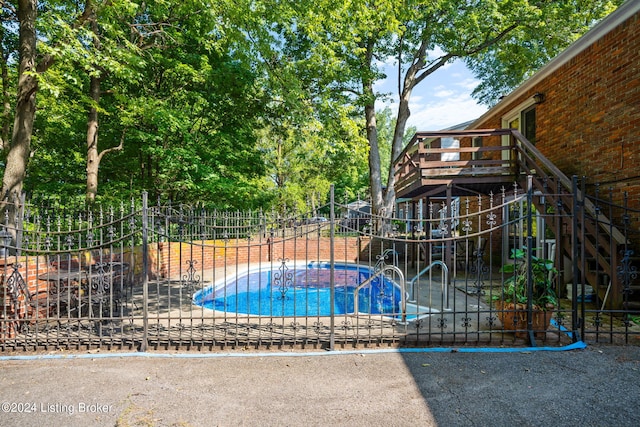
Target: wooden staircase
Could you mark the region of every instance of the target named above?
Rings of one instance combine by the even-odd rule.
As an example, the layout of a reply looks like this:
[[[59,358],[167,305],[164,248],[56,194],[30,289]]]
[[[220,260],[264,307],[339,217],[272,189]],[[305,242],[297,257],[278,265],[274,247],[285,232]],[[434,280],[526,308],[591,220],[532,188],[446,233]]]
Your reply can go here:
[[[640,307],[640,286],[637,282],[634,264],[638,262],[632,243],[615,224],[615,220],[606,217],[601,207],[596,205],[586,194],[584,187],[578,188],[578,178],[569,179],[516,130],[512,132],[515,142],[515,164],[517,179],[525,189],[527,176],[532,176],[533,202],[539,212],[549,212],[551,220],[547,224],[556,236],[558,259],[565,256],[572,260],[573,275],[578,278],[578,283],[585,283],[592,286],[597,295],[596,302],[599,308],[614,310],[626,310]]]
[[[640,236],[633,243],[629,230],[624,229],[626,213],[610,215],[610,210],[597,205],[600,201],[592,196],[587,196],[584,186],[579,189],[577,178],[570,179],[542,154],[516,129],[480,129],[425,132],[417,132],[395,162],[396,197],[408,200],[445,195],[448,200],[454,197],[494,193],[516,182],[523,188],[527,188],[528,177],[531,177],[534,204],[538,211],[549,218],[546,222],[556,237],[556,261],[571,260],[573,276],[581,283],[591,285],[596,292],[598,308],[617,310],[640,308],[640,287],[637,283],[634,263],[640,265],[640,259],[636,259],[633,254],[640,254]],[[458,148],[442,148],[442,140],[456,138],[461,141]],[[445,160],[445,155],[453,159]]]
[[[545,221],[556,237],[556,249],[558,265],[564,264],[563,256],[571,260],[573,276],[581,283],[591,285],[597,293],[596,302],[599,308],[614,310],[640,309],[640,289],[633,264],[640,265],[640,260],[632,255],[640,252],[640,236],[633,243],[629,230],[624,228],[626,212],[610,216],[610,209],[597,205],[601,200],[587,195],[583,185],[579,189],[577,178],[570,179],[519,132],[513,129],[480,129],[425,132],[417,132],[395,162],[396,190],[397,197],[409,200],[445,194],[448,199],[452,197],[494,193],[516,182],[523,188],[527,188],[528,177],[531,177],[534,204],[539,212],[548,216],[549,221]],[[442,140],[460,140],[459,148],[443,147]]]

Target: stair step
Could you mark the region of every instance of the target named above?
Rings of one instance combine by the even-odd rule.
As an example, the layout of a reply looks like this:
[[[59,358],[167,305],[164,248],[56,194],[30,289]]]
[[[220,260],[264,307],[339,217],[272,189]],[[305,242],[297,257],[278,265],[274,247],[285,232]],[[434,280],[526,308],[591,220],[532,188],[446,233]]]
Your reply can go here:
[[[627,310],[640,310],[640,301],[636,301],[630,300],[624,304]]]

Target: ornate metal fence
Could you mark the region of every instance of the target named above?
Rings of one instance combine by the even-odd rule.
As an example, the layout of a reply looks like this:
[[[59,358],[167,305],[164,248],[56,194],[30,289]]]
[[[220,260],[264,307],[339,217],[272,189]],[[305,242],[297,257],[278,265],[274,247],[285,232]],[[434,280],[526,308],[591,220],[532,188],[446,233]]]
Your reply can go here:
[[[317,348],[393,345],[564,345],[580,339],[602,342],[634,342],[637,338],[636,313],[630,305],[621,311],[602,307],[602,294],[589,294],[577,277],[569,277],[575,261],[556,251],[558,236],[550,234],[548,224],[571,221],[572,214],[556,211],[536,212],[535,195],[515,187],[495,195],[425,200],[413,205],[400,203],[393,219],[375,218],[359,203],[330,203],[319,211],[286,218],[262,212],[219,212],[191,207],[165,205],[149,206],[145,197],[139,202],[111,210],[70,215],[57,215],[27,208],[14,230],[7,220],[4,231],[19,238],[3,242],[0,260],[2,308],[0,314],[0,348],[6,350],[105,348],[140,350],[195,348],[199,349],[296,347]],[[553,266],[548,275],[550,289],[559,298],[547,324],[539,325],[533,320],[534,303],[525,300],[520,308],[505,308],[496,302],[505,299],[507,286],[518,270],[502,266],[531,265],[533,259],[548,259]],[[630,252],[621,265],[611,267],[626,277],[629,294],[636,275]],[[525,248],[529,259],[512,256]]]

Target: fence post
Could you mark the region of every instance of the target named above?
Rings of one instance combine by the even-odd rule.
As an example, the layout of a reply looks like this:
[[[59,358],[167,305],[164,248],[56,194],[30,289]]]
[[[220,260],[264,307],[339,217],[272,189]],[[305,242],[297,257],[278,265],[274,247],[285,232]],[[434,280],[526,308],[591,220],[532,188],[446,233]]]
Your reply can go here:
[[[330,350],[333,351],[335,347],[335,309],[334,305],[335,299],[335,281],[334,274],[335,262],[334,251],[335,229],[335,210],[334,187],[332,183],[330,190]],[[355,294],[354,298],[357,298],[357,294]]]
[[[573,278],[572,283],[572,328],[573,332],[572,335],[574,343],[578,341],[578,329],[581,329],[580,320],[578,314],[577,290],[578,282],[578,278],[580,274],[578,263],[580,259],[578,234],[579,230],[578,213],[580,210],[581,202],[579,201],[578,180],[576,174],[572,178],[572,199],[573,201],[572,212],[572,274]],[[582,237],[584,240],[584,234]]]
[[[527,179],[527,233],[526,237],[527,245],[526,257],[527,275],[527,332],[530,345],[535,346],[535,337],[533,329],[533,287],[532,264],[533,240],[533,234],[532,230],[533,222],[532,216],[533,212],[532,202],[533,204],[533,197],[532,176],[528,174]]]
[[[148,342],[148,279],[149,274],[148,251],[148,194],[145,190],[142,194],[142,264],[143,286],[143,338],[141,344],[140,349],[143,353],[147,350]]]
[[[20,204],[17,210],[16,227],[16,255],[19,257],[22,253],[22,243],[24,231],[24,220],[26,197],[26,193],[22,192],[20,196]]]

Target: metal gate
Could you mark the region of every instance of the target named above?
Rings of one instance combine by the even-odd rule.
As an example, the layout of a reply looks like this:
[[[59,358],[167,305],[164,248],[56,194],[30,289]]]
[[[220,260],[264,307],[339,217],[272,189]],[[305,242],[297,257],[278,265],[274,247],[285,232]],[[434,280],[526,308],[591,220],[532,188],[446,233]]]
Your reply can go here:
[[[392,219],[372,216],[365,201],[339,203],[334,200],[317,211],[286,218],[262,212],[216,212],[197,207],[163,205],[149,206],[145,194],[140,201],[118,209],[63,215],[37,207],[27,208],[14,230],[7,221],[2,231],[1,278],[0,349],[5,350],[55,348],[111,348],[149,351],[154,349],[335,348],[389,345],[413,346],[518,345],[563,346],[579,340],[635,342],[637,313],[628,306],[608,308],[597,289],[592,293],[576,268],[581,250],[579,236],[550,234],[577,219],[575,214],[544,204],[545,194],[515,187],[500,194],[423,202],[416,208],[400,202]],[[527,275],[526,282],[531,289],[531,268],[536,260],[548,260],[548,285],[558,299],[543,325],[535,322],[533,300],[529,299],[512,309],[500,304],[518,272]],[[629,256],[607,273],[624,275],[629,290],[636,276]],[[562,238],[573,238],[575,259],[557,249]]]

